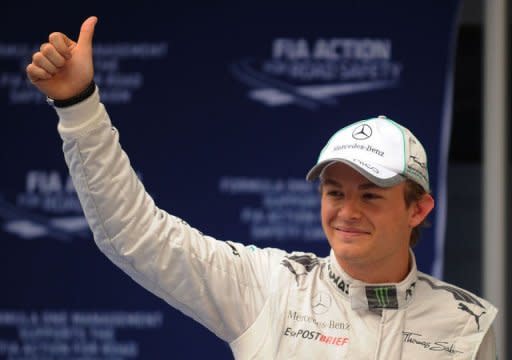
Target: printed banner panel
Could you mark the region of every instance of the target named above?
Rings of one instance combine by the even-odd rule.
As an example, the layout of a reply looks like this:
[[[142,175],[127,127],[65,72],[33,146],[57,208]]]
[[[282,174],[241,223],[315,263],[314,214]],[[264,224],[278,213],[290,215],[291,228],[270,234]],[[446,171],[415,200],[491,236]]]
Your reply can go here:
[[[428,152],[432,191],[439,205],[443,203],[451,108],[451,68],[457,1],[417,2],[399,1],[385,2],[360,1],[331,3],[279,3],[265,2],[174,5],[149,5],[133,8],[98,1],[63,17],[48,9],[27,11],[30,4],[11,4],[0,28],[0,113],[3,125],[0,144],[0,159],[4,170],[0,179],[0,270],[3,289],[0,299],[0,359],[114,359],[231,358],[229,347],[200,326],[143,289],[112,265],[95,247],[63,159],[60,140],[56,130],[56,116],[43,97],[25,80],[24,70],[34,52],[52,31],[62,31],[75,39],[82,21],[92,13],[99,17],[94,43],[95,78],[107,109],[136,170],[151,195],[162,208],[212,236],[253,245],[328,254],[329,248],[320,224],[317,184],[305,182],[305,174],[316,161],[322,147],[336,130],[355,121],[383,114],[409,128],[420,138]],[[441,253],[444,217],[439,209],[429,218],[433,226],[425,231],[416,252],[420,270],[432,273]]]

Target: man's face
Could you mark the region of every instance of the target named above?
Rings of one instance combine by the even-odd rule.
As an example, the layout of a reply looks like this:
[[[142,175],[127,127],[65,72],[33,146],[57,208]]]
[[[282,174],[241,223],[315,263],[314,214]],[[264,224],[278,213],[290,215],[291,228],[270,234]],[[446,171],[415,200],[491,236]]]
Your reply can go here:
[[[426,195],[431,201],[426,208],[422,208],[416,203],[407,208],[404,197],[405,182],[388,188],[381,188],[371,182],[347,165],[342,163],[335,163],[325,170],[322,178],[321,199],[321,211],[322,225],[331,247],[339,263],[346,271],[351,268],[364,269],[393,269],[398,266],[402,267],[408,264],[409,241],[412,228],[420,223],[426,216],[433,206],[433,201],[430,195]]]

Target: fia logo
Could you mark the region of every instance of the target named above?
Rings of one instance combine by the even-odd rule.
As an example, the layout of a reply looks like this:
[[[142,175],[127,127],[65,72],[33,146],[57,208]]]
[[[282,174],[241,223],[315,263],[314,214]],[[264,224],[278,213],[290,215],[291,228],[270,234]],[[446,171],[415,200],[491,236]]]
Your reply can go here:
[[[15,201],[11,202],[4,197],[0,198],[0,215],[2,230],[15,235],[23,239],[30,240],[43,237],[50,237],[57,240],[69,241],[75,238],[90,238],[90,232],[70,177],[55,170],[29,170],[25,177],[25,190],[16,194]]]
[[[269,107],[274,107],[292,104],[313,110],[326,106],[335,106],[339,103],[337,97],[360,93],[394,88],[399,84],[403,67],[401,63],[392,58],[392,39],[344,38],[335,38],[323,37],[311,39],[287,37],[273,39],[271,45],[271,57],[257,59],[250,54],[232,64],[230,69],[235,78],[250,87],[248,97]]]

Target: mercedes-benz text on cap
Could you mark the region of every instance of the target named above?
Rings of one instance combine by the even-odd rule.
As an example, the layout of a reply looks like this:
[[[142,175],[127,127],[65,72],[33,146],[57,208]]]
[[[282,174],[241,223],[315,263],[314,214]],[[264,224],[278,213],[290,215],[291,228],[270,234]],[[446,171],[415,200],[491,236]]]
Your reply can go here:
[[[408,178],[422,186],[426,192],[430,192],[426,152],[417,138],[406,128],[384,116],[360,121],[342,128],[332,136],[321,152],[316,165],[309,171],[306,178],[311,181],[319,177],[324,169],[329,165],[336,162],[342,162],[352,167],[372,182],[383,187],[389,187],[397,184]]]

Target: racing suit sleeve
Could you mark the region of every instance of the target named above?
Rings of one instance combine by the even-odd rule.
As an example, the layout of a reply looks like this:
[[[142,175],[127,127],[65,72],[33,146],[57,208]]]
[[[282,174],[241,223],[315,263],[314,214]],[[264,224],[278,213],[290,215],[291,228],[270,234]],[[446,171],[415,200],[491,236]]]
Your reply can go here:
[[[108,258],[141,285],[187,315],[198,321],[228,343],[237,338],[254,322],[268,298],[271,273],[285,253],[276,249],[258,249],[229,242],[218,241],[189,226],[186,222],[159,209],[147,193],[132,168],[126,154],[121,147],[117,130],[113,127],[96,89],[93,95],[80,103],[66,108],[56,108],[60,119],[58,129],[62,139],[64,155],[83,209],[97,245]]]
[[[480,345],[477,355],[476,360],[497,360],[496,347],[496,341],[494,331],[492,326],[491,326],[484,337]]]

